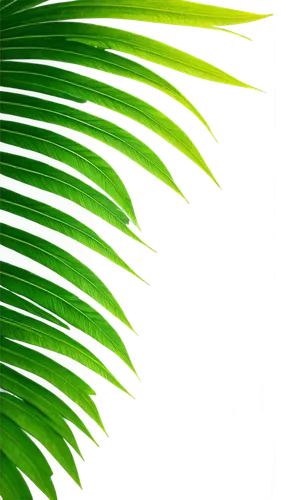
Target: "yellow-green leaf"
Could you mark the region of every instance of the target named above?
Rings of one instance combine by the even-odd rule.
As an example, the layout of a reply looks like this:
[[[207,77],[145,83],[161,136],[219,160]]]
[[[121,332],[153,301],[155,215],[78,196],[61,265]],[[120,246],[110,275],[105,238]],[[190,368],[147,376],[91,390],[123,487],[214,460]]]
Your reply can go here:
[[[4,22],[4,28],[12,25],[23,24],[27,21],[31,23],[41,22],[44,17],[47,21],[56,20],[77,19],[100,22],[117,21],[133,23],[141,23],[165,26],[172,28],[181,28],[196,29],[202,27],[209,28],[224,27],[228,28],[247,25],[272,20],[275,15],[275,11],[256,10],[244,9],[197,1],[179,0],[165,0],[163,5],[161,0],[117,0],[73,0],[65,0],[65,2],[52,4],[44,7],[40,6],[26,12],[20,12]],[[39,6],[42,2],[37,2]]]
[[[18,40],[1,41],[1,56],[3,60],[10,59],[25,59],[50,60],[67,63],[75,64],[117,75],[143,83],[161,91],[174,99],[183,105],[195,115],[213,135],[211,130],[208,124],[201,114],[189,100],[176,88],[168,81],[153,71],[134,61],[120,55],[112,53],[100,48],[89,46],[85,44],[71,41],[72,40],[45,38],[36,40],[32,37]],[[75,96],[69,95],[65,97],[72,100],[79,100]],[[45,93],[44,87],[42,92]]]

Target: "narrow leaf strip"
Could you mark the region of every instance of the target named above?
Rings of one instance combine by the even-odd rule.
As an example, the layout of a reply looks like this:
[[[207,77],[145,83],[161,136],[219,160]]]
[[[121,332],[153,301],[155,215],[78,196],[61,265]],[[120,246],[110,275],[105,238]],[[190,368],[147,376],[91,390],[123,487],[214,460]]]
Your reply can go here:
[[[10,339],[23,342],[54,351],[70,358],[76,361],[97,373],[123,391],[127,392],[121,384],[116,379],[104,365],[94,354],[72,338],[60,331],[42,322],[8,309],[4,307],[0,306],[0,321],[2,325],[1,335]]]
[[[85,302],[81,300],[76,296],[65,289],[35,274],[2,261],[0,273],[2,286],[14,292],[22,295],[34,301],[68,322],[68,323],[86,333],[119,356],[132,370],[136,374],[135,368],[133,366],[126,349],[122,341],[117,333],[113,328],[101,315]]]
[[[0,302],[7,304],[16,308],[21,309],[34,315],[44,319],[55,324],[64,328],[69,329],[68,325],[67,325],[43,309],[39,307],[33,303],[6,289],[0,286]],[[3,209],[2,205],[0,209]]]
[[[129,220],[124,213],[106,197],[92,187],[86,184],[75,177],[47,164],[20,156],[7,153],[2,153],[0,158],[1,170],[1,174],[24,183],[50,192],[63,197],[83,207],[112,225],[133,239],[147,246],[128,227]],[[1,125],[1,136],[3,141],[8,144],[26,147],[33,151],[41,153],[46,153],[50,156],[56,159],[63,158],[58,156],[58,152],[63,152],[57,143],[51,141],[59,139],[59,144],[66,139],[61,136],[55,137],[53,133],[23,124],[18,124],[14,122],[5,121]],[[78,167],[76,155],[71,162],[72,166]],[[48,146],[52,146],[49,151],[45,151]]]
[[[0,188],[1,210],[3,210],[28,219],[57,231],[81,243],[102,255],[114,263],[118,265],[132,274],[139,277],[117,254],[110,246],[88,227],[81,223],[76,219],[50,206],[40,202],[4,188]]]
[[[39,411],[26,403],[22,400],[9,394],[1,393],[0,398],[0,411],[2,415],[5,415],[25,431],[42,443],[45,447],[79,486],[81,486],[79,477],[73,457],[65,441],[48,425],[46,420]]]
[[[95,395],[93,389],[80,378],[72,372],[58,363],[46,356],[36,351],[2,337],[0,350],[1,354],[1,359],[3,362],[28,371],[44,379],[56,387],[79,406],[105,431],[104,427],[97,409],[93,401],[91,400],[90,395]]]
[[[108,161],[90,148],[85,146],[77,141],[77,137],[73,139],[56,132],[52,132],[52,124],[57,125],[80,132],[84,132],[88,130],[84,123],[73,121],[68,118],[69,114],[78,110],[69,106],[65,106],[58,103],[50,103],[54,112],[60,105],[65,107],[58,110],[59,116],[58,120],[50,121],[49,113],[44,112],[47,101],[33,97],[1,91],[1,99],[5,100],[6,104],[1,105],[1,114],[12,115],[18,113],[17,117],[28,118],[36,121],[35,125],[41,121],[49,123],[49,133],[47,134],[44,129],[37,127],[39,131],[38,137],[41,139],[42,145],[41,154],[49,156],[48,152],[51,147],[57,152],[57,159],[53,153],[52,158],[66,164],[94,184],[117,203],[128,215],[134,223],[138,225],[138,219],[131,193],[127,186],[119,174]],[[7,142],[9,136],[3,134],[2,142],[6,142],[13,146],[23,147],[23,138],[21,142],[17,133],[16,134],[17,141]],[[19,107],[13,108],[12,102],[19,102]],[[60,114],[64,109],[67,116]],[[89,115],[83,112],[82,118]],[[30,143],[27,138],[26,147]],[[39,150],[32,149],[37,154]],[[26,134],[29,135],[29,128]],[[68,129],[65,133],[69,133]]]
[[[8,418],[4,415],[1,415],[0,424],[1,433],[0,436],[0,448],[14,464],[17,467],[33,481],[44,494],[51,500],[57,500],[55,489],[51,480],[52,472],[44,456],[39,449],[23,430]]]
[[[111,293],[101,280],[86,266],[77,259],[59,247],[45,240],[27,232],[10,226],[6,224],[0,223],[1,239],[2,245],[22,254],[47,267],[66,279],[99,303],[127,326],[132,329],[130,324],[121,308]]]
[[[57,97],[59,89],[63,88],[73,95],[81,95],[88,100],[102,103],[102,98],[109,107],[113,87],[109,84],[104,96],[102,92],[96,92],[95,88],[101,83],[92,78],[76,74],[66,70],[43,64],[17,62],[17,72],[11,61],[4,61],[1,66],[0,74],[3,86],[16,88],[31,91],[37,91],[37,85],[46,85],[46,92]],[[190,205],[190,200],[185,194],[165,161],[143,140],[116,122],[99,115],[96,116],[90,113],[86,113],[83,118],[95,127],[96,136],[98,141],[131,161],[144,171],[166,186],[187,204]],[[126,98],[136,99],[140,103],[147,105],[145,101],[127,92],[123,92]],[[198,147],[191,145],[195,148],[196,159],[200,153]],[[209,167],[199,155],[198,161],[202,160],[207,171]],[[148,105],[154,110],[160,113],[159,109]],[[69,108],[65,106],[65,112],[69,115]],[[183,129],[178,126],[179,132],[184,133]],[[16,77],[21,71],[21,79]],[[113,103],[119,100],[113,97]],[[48,150],[44,152],[48,157]],[[107,98],[110,91],[110,99]],[[71,140],[65,137],[65,141]],[[62,77],[60,82],[60,76],[59,71]]]
[[[204,118],[195,107],[181,92],[165,79],[139,63],[100,48],[89,46],[84,44],[60,39],[56,40],[43,38],[35,41],[32,37],[26,39],[4,41],[1,44],[1,56],[3,60],[8,59],[23,59],[52,60],[84,66],[134,80],[143,83],[161,91],[183,105],[197,117],[209,131],[213,135],[212,131]],[[69,99],[75,100],[75,97],[69,95]]]
[[[0,494],[3,500],[33,500],[31,493],[21,473],[10,459],[2,452],[0,452]]]
[[[161,139],[198,167],[217,188],[222,187],[196,142],[185,129],[171,118],[168,114],[142,98],[126,90],[121,89],[107,82],[99,81],[87,76],[77,74],[62,68],[57,68],[53,66],[33,63],[26,63],[25,67],[33,72],[36,68],[38,74],[47,76],[46,82],[47,88],[55,89],[62,85],[72,95],[78,95],[97,105],[118,115],[133,121]],[[112,121],[93,116],[93,115],[62,104],[19,94],[14,95],[10,92],[1,92],[1,108],[3,113],[12,113],[23,118],[36,120],[41,112],[41,121],[83,132],[86,130],[86,135],[97,140],[106,146],[106,133],[107,123]],[[171,180],[174,181],[173,175],[165,162],[161,161],[160,169],[164,174],[172,188]],[[121,154],[128,148],[118,150],[118,139],[112,137],[112,143],[110,137],[107,145]],[[147,162],[144,169],[158,180],[159,177],[155,169],[151,170]],[[80,127],[75,125],[73,121],[68,119],[69,115],[81,120]],[[120,130],[125,130],[133,140],[136,136],[122,127],[117,126],[117,136]],[[138,140],[138,145],[143,153],[142,141]],[[84,150],[79,149],[82,157],[84,154]],[[90,126],[85,126],[86,121]]]
[[[7,391],[21,398],[31,405],[39,410],[46,418],[50,426],[71,445],[78,454],[82,456],[79,449],[73,434],[65,420],[69,421],[72,423],[93,441],[95,442],[93,438],[84,424],[75,412],[61,399],[52,392],[29,378],[19,373],[10,367],[0,363],[1,381],[1,387]]]
[[[30,11],[20,13],[4,23],[4,27],[13,24],[24,25],[30,23],[39,23],[44,19],[47,21],[58,21],[76,19],[83,19],[106,18],[133,20],[185,26],[190,26],[202,28],[208,28],[214,26],[227,26],[247,23],[263,19],[270,15],[256,14],[242,11],[181,0],[144,0],[143,5],[141,0],[99,0],[95,2],[92,0],[78,0],[58,4],[46,5]]]
[[[21,27],[13,27],[2,31],[2,41],[19,40],[29,38],[40,39],[44,36],[55,39],[67,39],[71,41],[87,44],[98,48],[112,50],[129,54],[146,60],[181,72],[196,77],[224,84],[232,85],[247,88],[254,88],[212,65],[192,55],[171,46],[147,37],[123,30],[101,26],[75,22],[53,23],[46,22],[40,25],[32,25]]]

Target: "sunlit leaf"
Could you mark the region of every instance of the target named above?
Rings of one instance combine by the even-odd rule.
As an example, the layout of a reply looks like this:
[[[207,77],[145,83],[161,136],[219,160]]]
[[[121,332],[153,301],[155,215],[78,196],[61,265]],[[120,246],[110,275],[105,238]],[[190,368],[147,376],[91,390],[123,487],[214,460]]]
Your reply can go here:
[[[227,26],[241,24],[263,19],[269,16],[257,14],[231,9],[213,6],[181,0],[144,0],[144,4],[139,0],[117,0],[115,3],[110,0],[99,0],[95,2],[92,0],[78,0],[70,2],[66,2],[61,5],[48,5],[40,7],[32,11],[23,12],[4,23],[4,27],[33,23],[38,23],[44,21],[55,21],[73,19],[86,19],[103,18],[126,19],[168,24],[198,27]],[[21,0],[23,4],[21,9],[37,5],[43,2],[39,0]]]
[[[205,126],[208,130],[212,133],[210,128],[206,121],[195,107],[182,93],[169,82],[153,71],[138,63],[120,55],[109,52],[103,49],[76,42],[68,41],[60,39],[45,38],[35,41],[33,37],[19,40],[18,39],[1,42],[1,54],[3,60],[10,59],[28,59],[49,60],[80,65],[128,78],[148,85],[163,92],[176,100],[192,112]],[[67,98],[75,101],[75,96],[69,95]]]
[[[1,153],[0,162],[4,183],[9,179],[21,183],[22,195],[6,188],[0,188],[1,210],[16,217],[18,229],[8,224],[1,224],[1,245],[28,258],[32,267],[35,262],[56,273],[93,299],[127,326],[131,326],[118,302],[97,275],[69,252],[50,242],[42,228],[47,228],[68,238],[66,242],[84,245],[130,273],[137,275],[109,244],[84,223],[47,203],[25,196],[25,186],[31,186],[38,197],[45,191],[45,200],[55,195],[58,205],[63,199],[73,203],[74,210],[80,207],[101,219],[134,240],[147,246],[132,230],[131,222],[140,229],[129,193],[118,174],[122,168],[137,168],[137,164],[184,197],[165,164],[151,148],[132,133],[97,115],[97,105],[119,114],[138,123],[165,140],[198,166],[217,184],[217,181],[189,136],[163,112],[145,101],[145,87],[141,86],[142,99],[109,84],[81,75],[81,66],[122,77],[148,85],[164,93],[185,107],[212,133],[205,119],[189,100],[168,81],[144,65],[144,60],[201,79],[250,89],[254,88],[209,63],[181,50],[147,37],[123,30],[89,23],[93,19],[119,19],[195,27],[233,33],[224,27],[263,19],[269,16],[181,0],[81,0],[47,3],[42,0],[0,0],[1,111],[4,115],[1,125],[1,140],[8,152]],[[73,338],[74,332],[69,325],[85,333],[118,356],[136,374],[125,345],[116,331],[106,319],[84,300],[48,279],[6,262],[1,262],[1,301],[9,307],[1,306],[1,364],[0,422],[2,431],[0,445],[0,494],[4,500],[33,500],[21,471],[29,477],[50,500],[56,500],[56,493],[51,479],[52,471],[44,456],[29,435],[39,441],[80,486],[78,472],[67,442],[81,456],[76,440],[67,422],[73,424],[95,442],[81,418],[62,399],[63,394],[75,403],[105,430],[96,406],[91,398],[96,393],[86,382],[47,355],[54,353],[67,357],[100,375],[120,389],[127,391],[96,356],[97,342],[91,351]],[[97,140],[119,152],[114,165],[110,165],[96,153]],[[32,222],[35,233],[41,225],[44,238],[23,230],[24,220]],[[61,392],[61,397],[41,385],[45,381]],[[90,148],[81,144],[82,136],[91,137]],[[55,63],[68,63],[70,69],[55,67]],[[28,375],[41,378],[41,382],[34,382]],[[71,131],[75,131],[75,140],[67,138]],[[147,205],[149,191],[142,194]],[[40,160],[30,159],[34,154],[40,155]],[[16,147],[16,154],[11,152],[10,146]],[[61,163],[53,167],[48,161]],[[38,348],[45,349],[46,355],[39,352]],[[88,109],[87,103],[96,104]],[[78,172],[84,180],[77,179]]]

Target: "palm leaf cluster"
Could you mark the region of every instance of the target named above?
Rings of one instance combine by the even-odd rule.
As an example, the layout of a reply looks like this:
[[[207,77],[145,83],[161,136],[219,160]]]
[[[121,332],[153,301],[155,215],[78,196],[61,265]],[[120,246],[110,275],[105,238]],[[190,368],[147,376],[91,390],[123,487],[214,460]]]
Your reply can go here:
[[[48,130],[35,124],[24,124],[22,118],[65,127],[96,139],[121,152],[181,195],[180,191],[162,160],[144,143],[135,136],[111,122],[73,106],[80,103],[91,102],[119,113],[140,123],[166,140],[202,169],[216,182],[215,178],[192,141],[170,118],[143,100],[112,86],[53,65],[51,61],[79,65],[138,81],[159,90],[179,102],[198,118],[211,133],[208,124],[192,103],[170,83],[143,65],[145,60],[203,79],[246,88],[251,87],[217,68],[189,54],[155,40],[126,31],[89,23],[89,19],[110,18],[142,21],[216,29],[261,19],[268,16],[259,15],[179,0],[80,0],[41,5],[42,0],[0,0],[1,36],[1,110],[7,117],[1,121],[1,141],[7,145],[22,148],[18,154],[3,152],[1,156],[1,172],[4,176],[72,201],[140,243],[140,238],[130,229],[130,221],[138,226],[131,199],[122,181],[113,168],[94,151],[60,133]],[[1,263],[1,389],[1,493],[3,500],[30,500],[32,496],[20,470],[33,481],[50,500],[56,499],[50,465],[29,435],[41,442],[76,482],[81,485],[69,445],[80,455],[80,450],[67,422],[71,422],[91,439],[93,438],[80,418],[61,398],[23,374],[21,370],[45,379],[78,405],[105,431],[98,410],[90,396],[96,394],[89,385],[62,365],[27,345],[38,346],[67,356],[94,371],[122,390],[126,390],[94,353],[65,333],[71,327],[78,328],[117,355],[135,373],[135,369],[124,344],[116,331],[100,313],[69,291],[38,275],[6,262]],[[1,244],[54,271],[91,297],[128,327],[132,328],[118,302],[102,281],[86,266],[66,251],[46,240],[7,224],[1,224]],[[51,206],[5,188],[1,188],[1,209],[54,230],[88,247],[131,273],[136,274],[111,246],[91,229],[71,216]],[[67,165],[90,180],[89,184],[51,165],[51,159]],[[25,156],[26,151],[43,154],[45,161],[31,160]],[[143,64],[135,62],[130,56],[141,58]],[[41,65],[38,60],[50,62]]]

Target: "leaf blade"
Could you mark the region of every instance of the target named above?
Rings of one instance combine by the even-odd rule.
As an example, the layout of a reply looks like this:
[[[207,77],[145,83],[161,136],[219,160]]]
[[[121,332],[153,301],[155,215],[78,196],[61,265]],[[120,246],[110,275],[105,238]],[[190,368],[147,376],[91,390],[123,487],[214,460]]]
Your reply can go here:
[[[51,478],[52,472],[49,465],[44,456],[39,449],[29,437],[13,422],[2,414],[0,422],[1,433],[0,436],[0,447],[12,462],[37,485],[42,492],[47,495],[50,500],[57,500],[56,493]]]
[[[25,218],[31,220],[44,226],[50,228],[75,240],[102,255],[114,263],[118,265],[132,274],[139,277],[118,255],[112,248],[93,231],[88,227],[81,223],[76,219],[53,207],[9,190],[5,188],[0,188],[1,210],[6,211]]]
[[[113,328],[101,315],[85,302],[67,290],[35,274],[10,264],[6,262],[2,262],[0,272],[2,286],[16,293],[18,293],[28,298],[32,298],[37,304],[42,305],[72,325],[90,336],[119,356],[136,375],[136,373],[123,342],[117,333]]]
[[[105,430],[96,406],[89,395],[95,395],[93,389],[85,382],[72,372],[50,358],[36,351],[9,340],[6,338],[2,338],[0,347],[1,355],[1,360],[6,363],[28,371],[43,378],[56,387],[85,411],[101,428],[105,433]]]
[[[144,242],[133,233],[128,227],[129,219],[119,208],[98,191],[75,177],[45,163],[5,152],[1,154],[0,162],[2,174],[19,181],[63,197],[77,204],[97,216],[101,218],[133,239],[147,246]],[[47,154],[52,158],[62,161],[66,160],[67,163],[81,171],[82,163],[79,166],[76,162],[77,158],[71,152],[71,158],[65,156],[66,150],[62,144],[69,144],[66,139],[58,134],[25,124],[20,124],[3,120],[1,128],[1,136],[3,141],[7,144],[20,146],[30,150],[43,154]],[[49,140],[43,138],[48,135]],[[45,150],[48,145],[49,150]]]
[[[176,180],[167,163],[161,159],[159,155],[144,141],[135,134],[124,128],[116,122],[99,115],[91,113],[85,113],[85,120],[92,124],[96,129],[96,136],[98,141],[115,151],[132,162],[157,180],[165,185],[187,204],[190,204],[190,201]],[[82,75],[74,74],[69,71],[43,64],[17,62],[17,74],[21,74],[21,80],[12,75],[16,73],[11,61],[3,61],[1,68],[1,77],[2,85],[25,90],[33,90],[37,91],[38,84],[43,85],[44,81],[46,85],[46,91],[54,96],[58,96],[58,92],[61,87],[58,78],[54,78],[55,71],[59,72],[68,79],[62,83],[66,91],[72,94],[81,95],[87,100],[98,100],[101,93],[96,93],[93,88],[98,82],[91,78]],[[65,107],[66,112],[74,114],[77,110]],[[196,148],[198,152],[196,156],[201,155],[197,146]],[[70,81],[76,79],[77,83]],[[130,94],[129,98],[135,97]],[[52,73],[48,79],[47,75]],[[46,106],[51,106],[49,102]],[[90,129],[88,133],[93,133]],[[41,106],[45,106],[44,102]]]
[[[97,357],[93,353],[71,337],[56,329],[39,321],[16,312],[0,306],[0,321],[2,325],[2,330],[0,335],[11,340],[19,341],[50,350],[68,357],[76,361],[97,373],[117,387],[126,392],[124,388]]]
[[[1,377],[1,387],[21,398],[28,403],[39,410],[47,419],[50,426],[71,445],[78,454],[82,456],[79,449],[73,434],[69,427],[66,423],[65,419],[72,423],[95,443],[93,438],[84,424],[75,412],[61,399],[52,392],[41,385],[6,365],[1,363],[0,365]]]
[[[6,247],[19,253],[45,266],[64,278],[99,303],[131,329],[132,328],[123,311],[109,290],[99,278],[86,266],[80,261],[64,250],[44,239],[22,230],[13,227],[6,224],[0,223],[1,239],[1,244]]]
[[[25,126],[24,124],[8,122],[10,129],[14,135],[14,142],[28,148],[32,146],[30,137],[33,131],[33,144],[35,151],[67,164],[88,178],[96,184],[112,198],[126,213],[137,226],[138,224],[130,196],[120,178],[113,168],[102,158],[93,151],[83,146],[77,142],[52,131],[48,131],[32,126]],[[7,125],[7,121],[3,120],[3,130]],[[24,137],[24,139],[19,135],[21,132]],[[3,141],[5,130],[3,131]],[[5,137],[8,135],[6,131]],[[1,105],[4,104],[2,100]]]
[[[9,394],[1,393],[0,396],[0,412],[11,420],[25,431],[42,443],[45,447],[77,484],[81,486],[79,477],[73,457],[68,447],[65,442],[47,423],[45,419],[43,419],[41,413],[20,399]]]
[[[65,40],[95,46],[102,49],[116,51],[129,54],[140,58],[186,74],[195,77],[223,84],[231,85],[251,89],[255,88],[243,82],[211,64],[190,54],[166,44],[157,41],[150,38],[120,29],[74,22],[70,23],[68,21],[63,23],[45,23],[40,26],[36,25],[27,26],[16,28],[12,28],[3,33],[1,42],[19,41],[28,38],[33,38],[36,40],[45,36],[58,40]]]
[[[57,318],[46,311],[39,307],[35,304],[21,297],[2,287],[0,289],[0,301],[4,303],[23,310],[46,320],[64,328],[69,329],[68,325],[67,325],[62,322]],[[3,209],[3,206],[0,208]]]
[[[191,135],[180,125],[171,118],[168,113],[133,93],[106,82],[96,80],[88,76],[77,74],[63,68],[55,68],[54,66],[32,63],[29,68],[36,66],[37,74],[44,74],[48,76],[46,83],[47,87],[53,87],[63,85],[68,88],[71,95],[76,95],[95,103],[102,108],[113,112],[117,115],[132,121],[163,140],[167,144],[180,153],[182,157],[186,158],[202,171],[207,178],[220,190],[221,185],[198,145]],[[110,120],[103,119],[98,115],[87,113],[65,105],[46,100],[40,100],[19,94],[14,95],[10,92],[1,92],[1,107],[3,113],[14,112],[16,116],[35,120],[40,116],[41,121],[70,128],[84,133],[106,145],[106,128]],[[160,174],[163,179],[162,174],[174,191],[175,186],[173,175],[165,162],[160,161]],[[145,163],[144,169],[159,181],[158,169],[150,169],[149,165]],[[118,150],[118,135],[113,140],[112,149],[122,152],[122,149]],[[72,118],[83,116],[79,128]],[[126,129],[130,145],[130,140],[135,138],[135,134],[129,134]],[[99,124],[104,123],[105,129],[103,134]],[[143,141],[137,141],[143,151]],[[122,127],[117,127],[116,131],[122,133]],[[88,152],[83,150],[80,154],[84,157],[84,152]],[[107,145],[111,144],[109,136]],[[176,194],[180,191],[177,185]],[[101,183],[101,188],[105,190]],[[86,121],[89,125],[87,128]]]
[[[2,452],[0,452],[0,494],[4,500],[33,500],[31,493],[28,487],[26,482],[21,474],[17,468],[9,458]]]
[[[117,0],[116,3],[108,0],[101,0],[94,3],[95,1],[77,0],[61,4],[40,6],[32,11],[23,12],[14,16],[12,21],[4,23],[4,27],[12,23],[16,24],[35,23],[41,22],[43,18],[47,21],[64,21],[72,19],[83,19],[106,18],[135,20],[168,24],[172,24],[205,28],[216,26],[227,26],[247,23],[263,19],[271,14],[256,14],[242,11],[181,0],[166,0],[163,4],[161,0],[145,0],[143,6],[141,0]]]
[[[62,39],[54,40],[50,38],[34,41],[33,38],[22,39],[20,44],[17,40],[2,41],[1,46],[1,55],[2,59],[25,59],[52,60],[84,66],[141,82],[154,88],[162,92],[171,97],[181,104],[194,114],[209,131],[213,135],[212,131],[205,119],[192,103],[175,87],[168,81],[149,69],[135,61],[107,51],[103,49],[76,42],[68,41]]]

